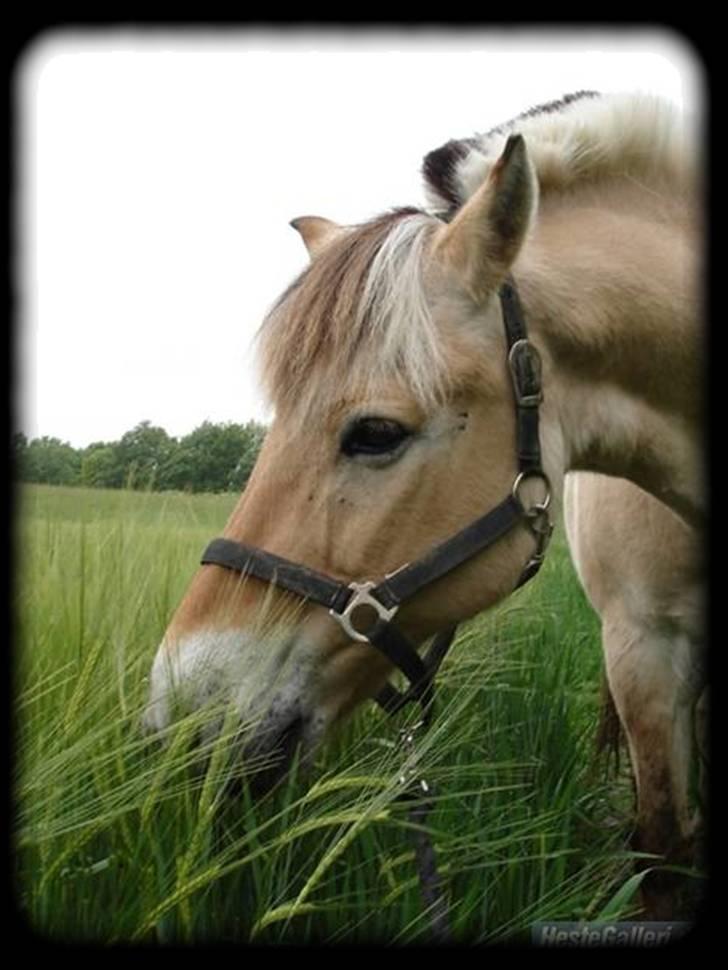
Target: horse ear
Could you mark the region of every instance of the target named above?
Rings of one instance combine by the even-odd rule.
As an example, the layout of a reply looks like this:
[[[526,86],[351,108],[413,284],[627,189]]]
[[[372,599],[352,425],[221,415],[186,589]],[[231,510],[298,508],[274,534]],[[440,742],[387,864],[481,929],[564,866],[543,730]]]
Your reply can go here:
[[[293,219],[289,224],[300,234],[309,254],[312,258],[333,240],[342,231],[342,227],[332,221],[322,217],[314,216],[303,216]]]
[[[458,212],[452,222],[443,229],[436,252],[453,267],[475,299],[479,302],[497,289],[509,271],[519,252],[529,228],[536,204],[538,189],[536,177],[527,153],[523,136],[516,134],[510,136],[500,157],[493,166],[484,182]]]

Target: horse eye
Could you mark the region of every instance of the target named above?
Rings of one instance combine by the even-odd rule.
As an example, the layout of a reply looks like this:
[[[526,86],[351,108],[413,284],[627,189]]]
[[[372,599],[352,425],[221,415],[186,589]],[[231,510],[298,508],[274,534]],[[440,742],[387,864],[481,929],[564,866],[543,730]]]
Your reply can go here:
[[[341,445],[342,452],[347,456],[366,455],[384,455],[394,451],[411,435],[410,431],[398,422],[393,420],[380,418],[362,418],[353,423],[345,433]]]

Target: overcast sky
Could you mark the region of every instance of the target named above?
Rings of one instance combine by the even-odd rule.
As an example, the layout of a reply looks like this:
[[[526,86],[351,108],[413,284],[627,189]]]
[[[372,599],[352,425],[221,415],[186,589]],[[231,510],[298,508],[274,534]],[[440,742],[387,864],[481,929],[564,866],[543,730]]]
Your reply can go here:
[[[700,64],[677,34],[634,30],[504,31],[483,28],[457,32],[410,30],[378,32],[122,31],[47,33],[28,52],[16,77],[21,183],[17,206],[19,236],[16,423],[30,436],[51,435],[81,446],[96,440],[114,440],[145,418],[180,436],[203,422],[268,418],[256,382],[251,343],[265,310],[306,263],[305,249],[288,222],[298,215],[319,214],[341,222],[358,222],[393,206],[423,203],[419,169],[423,154],[447,140],[487,129],[531,106],[577,89],[647,91],[698,108],[703,84]]]

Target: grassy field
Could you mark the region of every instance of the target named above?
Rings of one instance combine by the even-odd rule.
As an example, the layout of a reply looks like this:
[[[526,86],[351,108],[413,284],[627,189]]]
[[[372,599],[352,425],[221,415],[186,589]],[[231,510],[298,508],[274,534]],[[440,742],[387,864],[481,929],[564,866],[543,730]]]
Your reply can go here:
[[[141,493],[25,486],[19,493],[15,655],[16,896],[33,931],[58,940],[170,942],[232,941],[281,942],[424,941],[429,930],[416,879],[406,808],[396,800],[401,757],[392,745],[395,729],[372,704],[321,751],[313,777],[303,780],[296,772],[265,799],[252,805],[244,790],[233,800],[224,795],[239,769],[227,732],[213,745],[202,771],[194,745],[201,714],[175,724],[162,747],[148,743],[138,725],[155,648],[208,540],[220,531],[236,497]],[[593,757],[601,670],[598,624],[576,582],[562,536],[557,535],[541,576],[500,607],[465,627],[440,673],[438,714],[432,730],[418,742],[415,759],[436,787],[437,804],[428,822],[449,887],[455,936],[470,943],[526,935],[533,921],[633,914],[635,910],[626,835],[630,809],[629,785],[606,778]]]

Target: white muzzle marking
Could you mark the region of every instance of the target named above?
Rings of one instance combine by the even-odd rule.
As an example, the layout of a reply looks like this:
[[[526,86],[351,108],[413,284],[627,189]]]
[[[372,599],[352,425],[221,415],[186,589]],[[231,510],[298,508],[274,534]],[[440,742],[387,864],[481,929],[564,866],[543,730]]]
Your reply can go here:
[[[254,732],[257,724],[266,723],[270,729],[272,711],[280,722],[294,716],[302,717],[307,725],[303,740],[308,747],[323,734],[328,717],[316,709],[316,656],[312,644],[290,629],[278,628],[272,636],[259,637],[243,630],[199,630],[171,644],[164,640],[158,650],[151,670],[150,697],[142,718],[143,728],[150,732],[158,732],[169,726],[176,712],[189,713],[205,708],[233,703],[241,724],[249,724]]]

